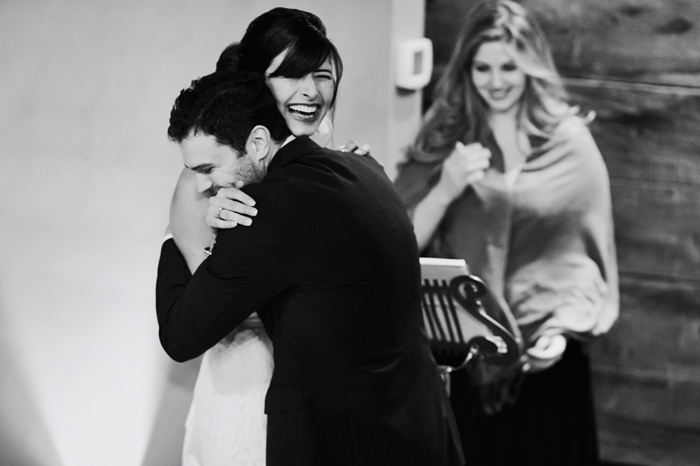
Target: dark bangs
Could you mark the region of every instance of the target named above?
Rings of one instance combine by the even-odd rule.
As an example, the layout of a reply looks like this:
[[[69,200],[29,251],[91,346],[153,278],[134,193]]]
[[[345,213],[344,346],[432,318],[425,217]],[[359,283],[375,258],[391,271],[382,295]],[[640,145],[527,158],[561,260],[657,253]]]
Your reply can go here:
[[[330,58],[331,64],[335,69],[336,79],[336,89],[342,75],[342,62],[336,48],[326,37],[319,34],[303,34],[289,44],[285,58],[275,72],[271,73],[268,77],[300,78],[317,70],[327,58]]]

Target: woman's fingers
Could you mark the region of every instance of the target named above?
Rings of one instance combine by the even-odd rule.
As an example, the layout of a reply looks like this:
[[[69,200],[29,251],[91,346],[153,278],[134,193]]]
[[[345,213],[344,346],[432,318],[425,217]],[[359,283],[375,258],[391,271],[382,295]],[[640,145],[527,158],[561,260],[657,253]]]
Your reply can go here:
[[[484,161],[489,162],[491,155],[491,151],[479,143],[472,143],[466,146],[460,142],[458,142],[455,147],[455,151],[460,158],[464,160],[480,161]]]
[[[252,220],[250,217],[255,215],[257,211],[251,207],[242,208],[240,202],[235,207],[239,210],[227,209],[220,207],[213,212],[214,217],[224,222],[234,222],[246,226],[252,225]]]
[[[257,210],[256,208],[236,200],[232,200],[224,197],[219,197],[218,195],[210,198],[210,207],[213,208],[215,212],[220,212],[228,217],[231,216],[225,213],[227,212],[244,215],[251,217],[257,215]]]
[[[453,199],[460,195],[467,186],[480,180],[485,177],[486,171],[489,167],[491,154],[490,150],[478,143],[473,143],[465,146],[462,142],[457,142],[452,152],[443,162],[439,186],[445,196],[449,199]]]
[[[359,144],[354,140],[350,140],[344,145],[337,146],[337,150],[344,152],[354,152],[359,146]]]
[[[369,144],[362,144],[362,145],[358,147],[353,150],[354,153],[358,155],[368,155],[370,151],[370,147]]]
[[[535,357],[543,359],[549,359],[557,356],[563,354],[567,344],[566,339],[563,335],[559,334],[553,335],[544,335],[540,336],[533,346],[528,349],[528,353]]]
[[[252,198],[237,188],[221,188],[217,194],[209,199],[210,204],[207,214],[206,221],[207,225],[213,228],[225,229],[232,228],[238,225],[248,226],[252,224],[252,219],[257,213],[257,209],[252,206],[256,203]]]
[[[465,146],[462,142],[457,142],[452,153],[445,162],[447,169],[455,171],[455,176],[460,179],[464,180],[465,183],[470,183],[482,179],[485,175],[485,171],[490,165],[490,160],[491,154],[490,150],[478,143],[473,143]]]
[[[217,195],[212,198],[228,199],[233,201],[237,201],[246,205],[251,206],[255,206],[255,200],[244,192],[239,189],[242,185],[239,181],[239,187],[221,188],[218,190]]]
[[[528,360],[531,366],[531,370],[536,371],[543,370],[551,366],[561,359],[566,348],[567,344],[566,338],[560,334],[554,335],[544,335],[540,336],[533,346],[527,349]]]
[[[209,227],[221,229],[227,229],[232,228],[238,225],[249,226],[252,224],[252,220],[249,216],[243,215],[234,211],[225,209],[222,207],[218,207],[211,205],[207,213],[206,222]],[[243,205],[239,203],[238,206]]]
[[[370,150],[370,144],[364,144],[360,145],[356,140],[349,140],[346,144],[341,146],[337,146],[337,150],[344,152],[352,152],[358,155],[365,155],[369,154]]]

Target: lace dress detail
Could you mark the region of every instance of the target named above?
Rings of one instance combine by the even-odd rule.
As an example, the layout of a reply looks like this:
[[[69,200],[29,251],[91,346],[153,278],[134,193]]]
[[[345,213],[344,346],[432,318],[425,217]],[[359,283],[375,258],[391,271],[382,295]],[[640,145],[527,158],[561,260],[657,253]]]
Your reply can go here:
[[[188,415],[183,453],[183,466],[265,466],[266,429],[267,419],[264,410],[264,401],[273,370],[272,345],[256,313],[220,342],[205,353],[195,386],[192,404]]]

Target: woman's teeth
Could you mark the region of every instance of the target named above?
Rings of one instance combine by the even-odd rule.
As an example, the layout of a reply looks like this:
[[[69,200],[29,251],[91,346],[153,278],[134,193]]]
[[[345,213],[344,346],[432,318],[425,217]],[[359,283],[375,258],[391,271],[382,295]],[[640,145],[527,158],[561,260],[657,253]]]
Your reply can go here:
[[[508,94],[508,89],[503,89],[501,90],[491,90],[490,93],[491,97],[495,99],[500,99],[505,98]]]
[[[309,117],[313,116],[317,109],[317,106],[304,105],[298,104],[288,106],[290,111],[299,114],[302,116]]]

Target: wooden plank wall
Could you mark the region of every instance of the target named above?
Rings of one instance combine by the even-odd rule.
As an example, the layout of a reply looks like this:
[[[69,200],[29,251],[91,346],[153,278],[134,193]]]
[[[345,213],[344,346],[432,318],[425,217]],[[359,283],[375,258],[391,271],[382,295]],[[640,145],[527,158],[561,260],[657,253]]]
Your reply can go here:
[[[591,345],[596,400],[602,456],[608,461],[639,465],[697,465],[700,457],[700,1],[687,0],[521,0],[522,4],[535,13],[553,46],[556,64],[564,77],[573,102],[598,114],[590,127],[607,163],[611,181],[621,288],[621,317],[610,333]],[[426,34],[435,46],[436,77],[449,58],[455,37],[469,8],[479,0],[427,0]]]

